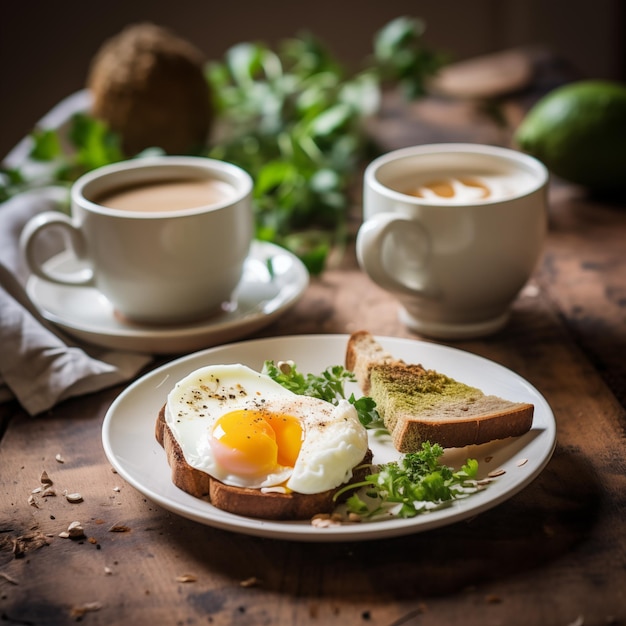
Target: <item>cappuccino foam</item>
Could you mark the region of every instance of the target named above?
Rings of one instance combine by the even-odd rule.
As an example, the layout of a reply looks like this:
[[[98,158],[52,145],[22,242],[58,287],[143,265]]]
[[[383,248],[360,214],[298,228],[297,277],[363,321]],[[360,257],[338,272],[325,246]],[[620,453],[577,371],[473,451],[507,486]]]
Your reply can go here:
[[[402,193],[440,204],[460,204],[480,202],[484,200],[491,201],[498,201],[517,196],[522,194],[532,187],[534,180],[533,176],[525,171],[517,170],[496,172],[441,172],[419,173],[398,183],[394,187]]]

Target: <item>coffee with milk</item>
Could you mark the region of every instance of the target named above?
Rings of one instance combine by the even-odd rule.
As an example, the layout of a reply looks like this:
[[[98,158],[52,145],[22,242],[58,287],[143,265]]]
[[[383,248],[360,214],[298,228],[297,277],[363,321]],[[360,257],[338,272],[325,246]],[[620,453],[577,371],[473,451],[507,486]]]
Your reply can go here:
[[[518,196],[533,188],[536,178],[530,173],[519,168],[509,167],[504,163],[489,169],[476,169],[442,168],[432,169],[421,164],[412,171],[390,179],[386,184],[391,188],[401,193],[421,199],[429,203],[446,205],[479,202],[495,202]]]
[[[154,181],[114,188],[92,198],[95,203],[111,209],[139,212],[152,212],[175,211],[209,206],[222,203],[232,198],[236,195],[235,189],[225,181],[207,177],[203,178],[175,179]]]
[[[528,173],[518,171],[504,172],[494,172],[486,171],[478,173],[461,173],[455,172],[439,174],[437,178],[429,178],[429,175],[418,176],[403,188],[398,190],[403,193],[429,201],[445,204],[466,203],[476,201],[496,201],[515,196],[532,185],[533,180]]]
[[[363,223],[359,229],[356,248],[359,264],[377,285],[397,295],[400,304],[399,317],[409,328],[424,335],[445,339],[462,339],[494,333],[507,322],[511,304],[532,273],[540,256],[547,225],[547,170],[539,161],[516,151],[487,145],[442,143],[405,148],[380,156],[367,166],[364,176],[363,203]]]
[[[206,319],[222,311],[223,304],[229,302],[240,280],[253,236],[253,217],[251,201],[253,182],[249,174],[235,165],[221,161],[197,157],[160,156],[135,159],[98,168],[80,177],[71,187],[71,215],[56,210],[39,214],[27,223],[19,240],[25,258],[33,274],[50,283],[95,288],[110,302],[118,320],[142,324],[179,324]],[[78,270],[52,272],[38,253],[39,236],[50,229],[62,233],[67,255],[77,258]]]

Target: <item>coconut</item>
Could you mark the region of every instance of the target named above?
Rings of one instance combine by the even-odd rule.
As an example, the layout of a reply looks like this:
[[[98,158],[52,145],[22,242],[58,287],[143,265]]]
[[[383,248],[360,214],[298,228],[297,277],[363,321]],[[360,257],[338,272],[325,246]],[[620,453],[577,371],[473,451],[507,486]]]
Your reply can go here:
[[[202,53],[191,44],[163,28],[146,22],[127,27],[117,35],[105,42],[94,57],[88,75],[87,85],[92,95],[92,114],[107,123],[109,128],[120,135],[124,154],[132,156],[147,148],[159,147],[169,154],[189,154],[206,143],[212,120],[212,111],[209,86],[203,71],[204,61]]]

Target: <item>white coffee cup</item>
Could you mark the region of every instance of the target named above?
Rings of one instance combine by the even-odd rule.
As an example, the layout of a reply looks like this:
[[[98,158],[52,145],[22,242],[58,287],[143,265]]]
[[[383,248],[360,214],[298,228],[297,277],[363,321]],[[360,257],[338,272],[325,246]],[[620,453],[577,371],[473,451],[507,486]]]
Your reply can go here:
[[[140,158],[103,167],[83,175],[71,187],[71,217],[60,211],[45,212],[31,219],[24,228],[20,241],[23,254],[32,272],[42,279],[59,284],[96,287],[112,304],[117,313],[128,320],[143,323],[177,323],[209,317],[230,299],[240,280],[253,235],[253,220],[251,204],[252,178],[236,165],[206,158],[194,157],[159,156]],[[68,247],[85,267],[74,273],[51,273],[37,253],[39,236],[52,229],[61,230]]]
[[[502,328],[509,318],[511,305],[531,275],[539,260],[547,228],[547,199],[548,171],[538,160],[514,150],[477,144],[442,143],[405,148],[385,154],[369,164],[364,175],[363,222],[357,236],[357,256],[360,266],[376,284],[396,295],[401,305],[399,317],[409,328],[423,335],[444,339],[462,339],[490,334]]]

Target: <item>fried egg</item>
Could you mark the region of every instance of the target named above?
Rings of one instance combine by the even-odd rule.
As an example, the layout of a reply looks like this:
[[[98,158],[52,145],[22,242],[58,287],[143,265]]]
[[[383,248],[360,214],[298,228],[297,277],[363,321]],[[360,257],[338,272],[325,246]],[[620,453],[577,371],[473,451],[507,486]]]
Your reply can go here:
[[[306,494],[318,493],[337,487],[351,478],[353,468],[361,462],[368,449],[367,432],[359,421],[355,408],[347,400],[340,400],[337,405],[311,397],[294,394],[267,376],[240,364],[207,366],[194,371],[177,383],[168,395],[165,412],[166,422],[180,446],[186,461],[191,467],[204,472],[228,485],[273,491],[296,492]]]

